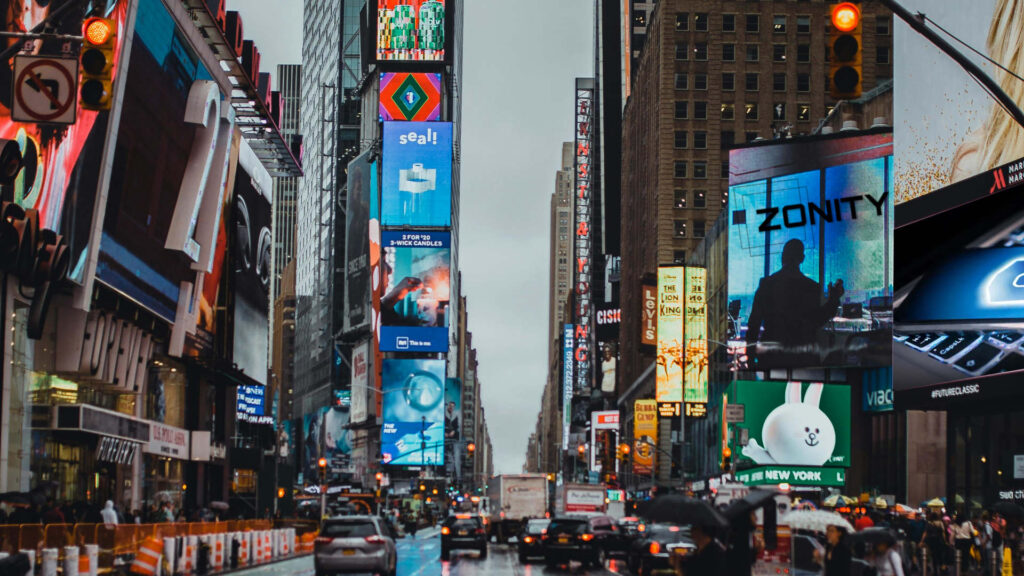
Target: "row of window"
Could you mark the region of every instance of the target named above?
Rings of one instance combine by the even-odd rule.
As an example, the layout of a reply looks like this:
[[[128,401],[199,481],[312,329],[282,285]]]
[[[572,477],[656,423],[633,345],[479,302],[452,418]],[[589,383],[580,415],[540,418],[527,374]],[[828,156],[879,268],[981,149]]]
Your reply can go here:
[[[708,179],[708,163],[705,161],[693,161],[693,171],[692,175],[688,176],[688,161],[675,161],[674,166],[674,178]],[[729,174],[729,166],[728,162],[722,162],[720,166],[720,178],[728,178]]]
[[[772,73],[772,91],[787,92],[787,73]],[[744,75],[744,86],[746,91],[756,91],[760,89],[758,72],[751,72]],[[735,72],[726,72],[721,74],[721,91],[735,91]],[[693,80],[692,89],[698,91],[708,90],[709,85],[707,74],[700,73],[692,75]],[[690,73],[676,73],[674,85],[676,90],[690,90]],[[797,92],[810,92],[810,73],[798,73],[797,78]]]
[[[691,236],[688,230],[688,220],[674,220],[674,238],[686,238]],[[701,238],[705,237],[706,229],[706,220],[694,220],[692,223],[692,237],[697,238]],[[685,262],[685,252],[682,252],[681,260],[678,253],[675,258],[679,264]]]
[[[686,209],[690,208],[697,209],[702,209],[706,208],[707,192],[703,190],[698,190],[692,191],[693,201],[689,202],[690,191],[679,189],[674,190],[674,208],[679,209]],[[722,204],[726,205],[728,196],[727,193],[723,193],[722,198]]]
[[[774,14],[772,18],[771,32],[776,33],[787,33],[789,16],[782,14]],[[692,18],[694,31],[705,32],[709,30],[709,13],[694,13]],[[743,18],[745,31],[752,33],[760,32],[760,14],[745,14]],[[795,15],[796,31],[800,34],[811,33],[812,15]],[[737,28],[737,14],[721,14],[721,32],[735,32]],[[676,14],[676,31],[690,31],[691,14],[686,12]],[[879,35],[888,35],[890,31],[889,19],[884,17],[876,17],[875,22],[875,32]],[[827,17],[825,21],[827,26],[829,20]]]
[[[772,44],[772,61],[782,63],[787,62],[789,51],[787,44]],[[760,44],[748,44],[742,46],[745,53],[745,62],[760,62]],[[708,42],[694,42],[692,50],[695,61],[708,61]],[[797,44],[796,49],[796,62],[801,63],[810,63],[811,44]],[[689,55],[691,51],[687,42],[675,42],[675,60],[680,61],[689,60]],[[736,61],[736,44],[725,42],[722,46],[722,61],[729,62]],[[891,48],[887,46],[876,46],[876,63],[887,65],[890,61]],[[826,53],[826,62],[829,55]]]
[[[690,115],[689,101],[675,101],[674,118],[682,120],[691,119],[704,120],[708,118],[708,106],[706,101],[693,101],[693,116]],[[759,120],[759,108],[757,103],[745,103],[739,104],[745,120]],[[788,105],[784,102],[777,102],[772,105],[771,116],[773,120],[788,120]],[[723,102],[720,106],[720,119],[725,120],[736,120],[736,104]],[[801,121],[810,120],[810,104],[798,103],[795,119]]]

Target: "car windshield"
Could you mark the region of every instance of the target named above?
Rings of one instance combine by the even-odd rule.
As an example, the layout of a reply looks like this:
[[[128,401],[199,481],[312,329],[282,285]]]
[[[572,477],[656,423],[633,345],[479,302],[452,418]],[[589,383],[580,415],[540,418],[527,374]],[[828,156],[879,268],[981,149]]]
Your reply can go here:
[[[647,525],[648,538],[652,539],[656,539],[662,542],[675,542],[690,539],[690,530],[689,526],[679,526],[659,524],[659,525]]]
[[[574,534],[580,531],[587,525],[587,521],[583,520],[567,519],[556,519],[551,522],[548,528],[548,534]]]
[[[322,536],[337,538],[363,538],[369,536],[376,535],[377,531],[375,525],[370,521],[348,521],[344,522],[331,522],[326,524],[322,531]]]
[[[459,530],[475,530],[479,525],[479,521],[474,518],[468,518],[466,519],[456,519],[451,525],[452,528]]]
[[[550,522],[549,520],[529,520],[526,527],[526,532],[532,534],[540,534],[545,529],[549,526]]]

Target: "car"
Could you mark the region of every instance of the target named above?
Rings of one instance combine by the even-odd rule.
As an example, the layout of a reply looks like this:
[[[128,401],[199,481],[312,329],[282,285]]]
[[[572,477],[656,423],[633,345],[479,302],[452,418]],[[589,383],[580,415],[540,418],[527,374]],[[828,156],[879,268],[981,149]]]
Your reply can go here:
[[[524,565],[527,562],[529,557],[536,557],[543,556],[542,539],[550,522],[550,519],[529,519],[524,527],[517,537],[517,547],[519,562]]]
[[[441,531],[441,559],[445,561],[450,559],[451,551],[455,549],[471,549],[479,551],[480,558],[486,558],[488,554],[486,531],[482,520],[478,515],[466,513],[448,516],[442,524]]]
[[[689,534],[689,527],[666,524],[641,524],[637,527],[640,535],[630,544],[627,560],[627,566],[632,574],[639,576],[648,576],[657,571],[672,570],[670,563],[670,556],[674,553],[680,556],[686,556],[696,551],[696,546]]]
[[[606,555],[604,550],[596,541],[596,536],[591,529],[591,519],[584,517],[576,517],[566,516],[553,519],[547,529],[547,533],[542,536],[542,546],[546,566],[551,567],[575,561],[581,562],[585,566],[603,567]]]
[[[358,572],[362,573],[371,572],[386,576],[395,576],[397,567],[397,551],[394,540],[394,535],[384,520],[374,516],[347,516],[324,520],[319,533],[314,543],[314,566],[316,576],[331,574]]]
[[[625,537],[625,533],[621,531],[615,519],[608,516],[595,516],[588,519],[589,526],[588,531],[594,535],[594,541],[599,548],[603,551],[606,557],[611,558],[625,558],[627,554],[628,539]]]

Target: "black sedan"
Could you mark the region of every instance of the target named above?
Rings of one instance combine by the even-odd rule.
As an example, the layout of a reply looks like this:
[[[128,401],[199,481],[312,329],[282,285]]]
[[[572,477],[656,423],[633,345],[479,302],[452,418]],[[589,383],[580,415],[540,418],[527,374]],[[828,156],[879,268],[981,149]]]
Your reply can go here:
[[[518,536],[517,550],[520,564],[525,564],[530,557],[543,557],[544,553],[542,545],[542,539],[551,521],[547,519],[530,519],[526,524]]]
[[[581,562],[585,566],[601,567],[604,563],[605,551],[596,541],[588,519],[579,517],[560,517],[552,520],[547,529],[547,533],[542,536],[542,545],[546,566],[551,567],[575,561]]]
[[[441,532],[441,560],[449,561],[452,549],[470,549],[479,551],[480,558],[486,558],[488,550],[485,530],[482,521],[479,516],[467,514],[457,514],[446,518],[442,525]]]
[[[669,560],[672,553],[685,556],[694,553],[697,547],[689,535],[689,527],[663,524],[647,524],[630,546],[627,562],[630,571],[638,576],[648,576],[658,571],[672,571]]]

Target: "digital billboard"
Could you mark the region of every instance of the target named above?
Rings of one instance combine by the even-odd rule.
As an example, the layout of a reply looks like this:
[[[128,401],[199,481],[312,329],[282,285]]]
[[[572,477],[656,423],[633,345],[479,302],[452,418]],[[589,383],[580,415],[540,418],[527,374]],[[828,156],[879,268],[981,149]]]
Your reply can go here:
[[[25,208],[32,208],[39,211],[39,228],[53,230],[62,235],[70,253],[69,278],[80,283],[84,281],[85,263],[104,152],[106,147],[108,126],[113,116],[109,111],[89,111],[77,106],[75,123],[67,126],[14,122],[11,116],[13,92],[13,58],[0,64],[0,123],[0,138],[17,142],[24,159],[24,167],[9,188],[15,202]],[[51,32],[58,34],[81,35],[83,19],[64,16],[53,21],[46,20],[50,13],[62,3],[8,0],[0,2],[0,9],[5,15],[4,32],[25,33],[46,21],[54,26]],[[117,22],[118,32],[113,60],[114,80],[116,86],[126,32],[125,27],[129,0],[109,1],[102,15]],[[33,40],[33,54],[60,54],[66,40],[55,39]],[[5,49],[17,42],[12,37],[0,43]]]
[[[894,75],[902,80],[894,83],[895,187],[896,203],[902,203],[971,177],[1024,158],[1024,131],[987,91],[958,64],[923,36],[899,19],[894,18],[893,54],[899,55],[894,60]],[[1024,88],[1019,78],[1021,7],[1017,0],[981,0],[970,3],[970,10],[964,10],[964,4],[955,0],[907,0],[900,3],[912,13],[922,12],[947,35],[978,52],[961,49],[961,53],[989,75],[1014,102],[1024,102]],[[1002,187],[990,178],[989,183],[997,190]],[[1007,69],[994,66],[991,62],[1002,63]]]
[[[575,392],[580,393],[590,388],[593,379],[592,360],[594,354],[594,322],[591,284],[593,280],[592,266],[591,207],[593,170],[591,145],[593,137],[595,81],[591,78],[577,78],[575,82],[574,131],[574,188],[575,220],[572,224],[575,231],[573,246],[575,259],[573,284],[575,293],[572,319],[575,326]]]
[[[657,425],[658,414],[657,401],[649,400],[636,400],[634,404],[634,420],[633,470],[635,474],[651,474],[654,466],[657,440],[658,436]]]
[[[380,76],[379,101],[379,121],[437,121],[441,119],[442,90],[440,73],[382,72]]]
[[[698,267],[686,267],[684,322],[685,349],[684,354],[684,402],[689,403],[708,403],[708,361],[706,293],[706,270]]]
[[[381,223],[385,226],[451,226],[452,162],[452,124],[433,122],[385,122],[383,132],[383,147],[381,205]]]
[[[683,334],[685,267],[660,267],[658,271],[658,286],[657,299],[658,305],[657,338],[656,397],[657,402],[683,402]]]
[[[245,385],[237,387],[236,396],[237,400],[236,407],[236,411],[238,415],[261,416],[265,415],[265,386]]]
[[[321,456],[327,460],[327,473],[332,474],[352,472],[352,432],[349,428],[349,409],[339,407],[321,407],[313,412],[305,414],[303,418],[304,452],[304,472],[307,484],[325,480],[320,477],[318,461]]]
[[[429,359],[384,359],[382,373],[384,404],[381,443],[382,460],[384,464],[415,466],[444,464],[445,388],[445,361]]]
[[[866,135],[805,138],[777,144],[747,146],[730,151],[728,290],[730,321],[735,327],[731,349],[742,352],[734,358],[740,368],[755,370],[841,366],[875,367],[892,365],[893,246],[892,133],[877,131]]]
[[[737,381],[730,385],[727,397],[728,405],[742,405],[744,409],[744,420],[728,424],[732,429],[730,448],[739,469],[754,466],[825,467],[850,467],[851,411],[850,387],[845,385],[829,385],[817,383],[762,381]]]
[[[381,335],[380,350],[385,351],[418,352],[445,352],[448,348],[448,313],[450,294],[450,232],[399,232],[385,231],[382,235],[384,254],[381,306]]]
[[[574,362],[573,354],[574,344],[574,324],[564,324],[563,329],[563,354],[562,363],[563,367],[561,396],[562,400],[562,424],[563,430],[562,439],[562,451],[567,450],[569,445],[569,436],[571,427],[572,409]]]
[[[445,0],[377,0],[377,60],[382,61],[443,61],[445,56]]]
[[[344,305],[343,320],[343,330],[347,332],[363,329],[370,325],[370,240],[367,231],[369,227],[371,187],[376,183],[375,173],[377,164],[369,162],[370,152],[366,151],[348,164],[346,224]]]
[[[462,384],[460,379],[456,378],[447,378],[445,388],[445,401],[444,420],[445,438],[450,441],[456,441],[461,437],[462,423]]]

